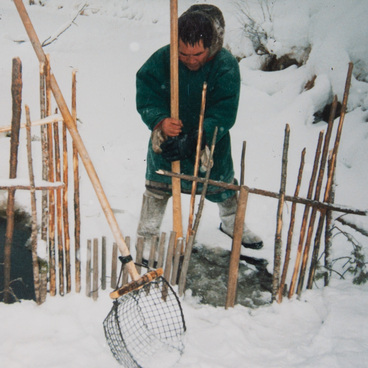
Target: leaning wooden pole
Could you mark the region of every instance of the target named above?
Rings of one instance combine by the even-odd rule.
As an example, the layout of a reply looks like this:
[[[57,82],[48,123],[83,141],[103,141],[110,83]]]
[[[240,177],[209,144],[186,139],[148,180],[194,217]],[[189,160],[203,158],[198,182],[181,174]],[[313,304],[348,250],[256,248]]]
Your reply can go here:
[[[72,117],[56,80],[52,73],[50,79],[52,92],[72,138],[76,145],[77,149],[94,189],[106,218],[120,251],[123,256],[130,256],[130,253],[127,247],[120,229],[102,186],[96,171],[84,144],[75,126],[75,123]],[[33,47],[40,62],[46,62],[46,57],[44,53],[40,42],[27,13],[22,0],[13,0],[30,39]],[[129,261],[126,266],[133,281],[137,281],[141,278],[136,269],[133,261]]]
[[[301,262],[303,249],[303,245],[305,238],[307,226],[308,219],[311,206],[307,203],[304,210],[299,238],[295,263],[289,290],[288,297],[290,298],[294,295],[297,282],[297,278]],[[311,199],[313,194],[313,189],[316,181],[318,164],[320,157],[322,142],[322,135],[320,133],[315,155],[313,168],[308,188],[307,199]]]
[[[12,62],[12,84],[11,88],[12,98],[12,122],[10,154],[10,161],[9,178],[12,179],[16,178],[18,155],[19,135],[21,115],[22,93],[22,66],[20,58],[14,58]],[[4,249],[4,303],[10,303],[12,294],[10,287],[11,269],[11,252],[14,227],[14,215],[15,193],[15,189],[11,188],[8,191],[7,212],[6,210],[7,220]]]
[[[171,117],[175,119],[179,119],[179,80],[178,65],[179,61],[178,56],[178,0],[170,0],[170,65],[171,105]],[[181,183],[179,178],[172,178],[172,190],[173,212],[173,230],[178,238],[183,236],[182,219],[181,196]],[[180,161],[174,161],[172,164],[172,171],[180,174]]]
[[[26,112],[27,124],[26,128],[27,136],[27,147],[28,167],[30,184],[31,188],[30,191],[31,199],[32,221],[31,245],[33,270],[34,286],[36,303],[41,305],[40,290],[40,279],[38,259],[37,252],[37,220],[36,199],[35,182],[34,178],[33,165],[32,155],[31,140],[31,123],[29,107],[26,104],[25,108]]]
[[[282,246],[282,236],[283,214],[283,210],[285,201],[285,197],[287,174],[288,152],[289,146],[290,128],[288,123],[285,128],[282,162],[281,180],[280,187],[280,194],[278,204],[276,224],[276,229],[274,251],[274,265],[273,270],[272,293],[272,300],[276,300],[277,293],[280,283],[281,258]]]
[[[202,92],[201,108],[199,120],[198,133],[198,137],[196,149],[195,163],[194,167],[194,171],[193,175],[198,177],[201,149],[203,133],[203,126],[206,100],[207,84],[208,83],[204,82]],[[189,236],[193,234],[193,228],[192,230],[194,212],[195,202],[195,198],[197,187],[197,182],[193,181],[192,183],[191,196],[189,212],[188,227],[187,231],[186,244],[189,240]]]

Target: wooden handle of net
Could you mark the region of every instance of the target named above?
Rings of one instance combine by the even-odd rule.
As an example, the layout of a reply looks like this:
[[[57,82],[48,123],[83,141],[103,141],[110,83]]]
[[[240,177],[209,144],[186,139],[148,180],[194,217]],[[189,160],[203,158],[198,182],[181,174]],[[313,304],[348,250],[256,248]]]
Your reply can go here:
[[[149,283],[163,275],[163,270],[164,269],[160,268],[159,269],[151,271],[141,277],[140,279],[133,281],[110,293],[110,297],[113,299],[116,299],[135,290],[137,290],[141,288],[145,285]]]

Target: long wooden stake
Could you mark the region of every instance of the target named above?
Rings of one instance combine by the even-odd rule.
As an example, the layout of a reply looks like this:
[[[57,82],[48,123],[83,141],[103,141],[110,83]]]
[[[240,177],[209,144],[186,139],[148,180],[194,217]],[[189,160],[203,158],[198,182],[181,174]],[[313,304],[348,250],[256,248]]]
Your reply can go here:
[[[177,0],[170,0],[170,69],[171,91],[171,117],[175,119],[179,119],[179,94],[178,57],[178,7]],[[181,196],[181,186],[180,179],[176,178],[172,178],[172,190],[173,212],[173,230],[176,234],[177,238],[183,237],[182,219]],[[180,161],[174,161],[172,164],[172,171],[180,174]]]
[[[63,233],[62,200],[62,191],[60,187],[56,191],[56,230],[58,249],[58,256],[59,278],[59,294],[63,296],[65,291],[64,274],[64,246]],[[61,158],[60,149],[59,128],[59,124],[57,123],[53,123],[54,133],[55,163],[55,177],[56,181],[61,181]]]
[[[272,300],[276,300],[276,295],[279,288],[280,282],[281,257],[282,247],[282,236],[283,214],[283,210],[285,199],[285,195],[287,175],[288,152],[289,146],[290,128],[288,123],[285,128],[285,132],[283,148],[282,167],[281,178],[280,191],[280,195],[278,203],[277,216],[276,232],[275,236],[274,257],[273,277],[272,286]]]
[[[196,149],[195,163],[194,167],[194,171],[193,175],[198,176],[200,158],[202,141],[203,133],[203,125],[205,109],[206,97],[207,88],[207,84],[205,81],[203,85],[202,95],[200,115],[199,121],[198,132],[198,137]],[[187,235],[186,240],[189,241],[189,236],[193,234],[193,228],[192,230],[194,212],[195,202],[195,198],[197,187],[197,182],[193,180],[192,184],[191,195],[188,224]]]
[[[42,124],[41,127],[41,136],[42,158],[42,179],[46,181],[48,180],[48,165],[49,167],[48,158],[48,150],[47,131],[47,127]],[[40,109],[41,119],[44,119],[46,116],[46,80],[45,73],[46,75],[45,63],[40,63]],[[41,239],[47,244],[48,222],[48,191],[43,189],[42,196],[42,209],[41,232]]]
[[[56,296],[56,265],[55,238],[55,191],[50,189],[49,194],[49,222],[48,226],[49,230],[49,284],[50,282],[49,292],[51,296]],[[50,123],[47,127],[47,142],[49,163],[48,172],[48,182],[55,182],[54,161],[53,128],[53,127]],[[50,77],[50,67],[48,57],[45,59],[46,71],[46,114],[49,115],[51,114],[51,100]]]
[[[79,176],[79,160],[77,146],[74,140],[72,145],[73,149],[73,186],[74,192],[73,196],[74,200],[74,238],[75,260],[75,288],[77,293],[79,293],[81,289],[81,266],[80,243],[81,220],[80,209],[80,199]],[[76,130],[77,128],[77,115],[76,92],[76,70],[73,70],[72,75],[72,90],[71,109],[72,119]]]
[[[38,261],[37,250],[37,219],[36,198],[35,185],[33,167],[32,159],[31,134],[31,123],[29,107],[26,104],[25,108],[26,112],[27,124],[27,149],[28,165],[30,184],[31,187],[30,191],[31,199],[32,221],[31,245],[32,253],[32,260],[33,270],[34,286],[36,302],[37,304],[41,304],[40,293],[40,278]]]
[[[279,303],[282,301],[285,284],[287,275],[290,258],[292,242],[294,227],[295,223],[296,205],[295,201],[292,205],[290,217],[290,221],[288,233],[284,264],[279,287],[277,295],[277,300]],[[296,188],[293,196],[298,196],[300,190],[304,168],[305,160],[306,149],[304,148],[301,155],[301,160],[299,169],[298,174]]]
[[[75,126],[75,123],[70,113],[64,98],[53,74],[50,75],[50,83],[53,94],[72,138],[76,145],[79,154],[99,200],[100,204],[120,251],[123,256],[129,256],[130,254],[114,214],[112,210],[92,162],[84,144]],[[39,40],[27,13],[22,0],[13,0],[30,39],[33,47],[40,62],[46,62],[46,58]],[[133,261],[130,261],[126,266],[133,280],[139,280],[140,276],[136,269]]]
[[[67,134],[66,125],[62,123],[62,129],[63,151],[63,181],[64,185],[62,193],[63,199],[62,214],[63,212],[63,225],[64,233],[63,231],[65,250],[65,264],[66,286],[66,291],[67,293],[71,292],[71,274],[70,251],[70,238],[69,229],[68,196],[68,157],[67,138]]]
[[[234,307],[235,303],[236,295],[239,264],[240,257],[242,236],[243,232],[245,215],[246,209],[247,204],[248,192],[245,187],[241,187],[238,200],[238,204],[237,209],[234,226],[234,233],[233,237],[231,254],[229,267],[229,271],[227,293],[225,307],[227,309],[230,307]]]
[[[86,295],[87,297],[91,297],[91,279],[92,259],[92,243],[90,239],[87,240],[87,245],[86,264]]]
[[[310,210],[311,206],[307,204],[304,209],[298,245],[296,258],[292,277],[289,290],[288,297],[291,298],[294,294],[296,286],[298,272],[299,270],[302,254],[303,249],[303,245],[306,233],[307,223]],[[311,176],[307,195],[307,199],[312,199],[313,190],[317,174],[318,164],[321,152],[322,140],[322,135],[320,132],[319,136],[314,162],[313,168]]]
[[[10,161],[9,178],[13,179],[16,178],[18,156],[19,134],[21,115],[22,91],[22,64],[19,58],[14,58],[12,61],[12,84],[11,88],[12,98],[12,124],[10,154]],[[15,194],[15,190],[11,188],[8,191],[7,212],[7,221],[5,237],[4,252],[4,303],[10,303],[12,294],[10,287],[11,257],[11,252],[14,227],[14,214]]]

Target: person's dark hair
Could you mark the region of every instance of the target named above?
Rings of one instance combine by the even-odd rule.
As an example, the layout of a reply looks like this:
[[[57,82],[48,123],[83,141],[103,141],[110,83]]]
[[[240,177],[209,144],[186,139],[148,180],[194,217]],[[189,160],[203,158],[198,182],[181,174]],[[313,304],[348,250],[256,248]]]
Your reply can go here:
[[[224,35],[225,25],[223,14],[219,8],[210,4],[197,4],[192,6],[178,18],[178,28],[179,38],[185,43],[193,46],[202,39],[204,48],[208,48],[210,57],[214,56],[222,48]]]
[[[213,38],[213,28],[211,20],[207,16],[200,12],[195,11],[191,12],[187,11],[179,18],[178,23],[178,30],[179,38],[186,44],[193,46],[201,40],[202,40],[204,48],[208,48],[211,46]]]

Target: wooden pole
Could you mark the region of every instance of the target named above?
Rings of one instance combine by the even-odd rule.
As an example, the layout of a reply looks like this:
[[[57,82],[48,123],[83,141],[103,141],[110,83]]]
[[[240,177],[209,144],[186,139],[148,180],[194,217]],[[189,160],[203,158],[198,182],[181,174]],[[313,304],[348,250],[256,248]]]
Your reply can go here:
[[[293,233],[295,222],[296,207],[296,203],[293,202],[291,210],[289,227],[286,247],[284,264],[279,287],[277,295],[277,300],[279,303],[282,301],[285,284],[290,260],[290,256],[292,243]],[[305,161],[305,157],[306,149],[304,148],[301,155],[301,160],[299,169],[298,174],[297,182],[295,191],[294,196],[298,196],[299,194],[302,178]]]
[[[58,106],[72,138],[76,145],[79,154],[99,200],[100,204],[120,251],[123,256],[129,256],[130,254],[114,214],[112,210],[92,162],[84,144],[75,126],[75,123],[70,113],[64,98],[53,74],[50,75],[50,83],[52,91]],[[27,13],[22,0],[14,0],[17,9],[38,58],[40,62],[45,62],[46,58],[39,40]],[[141,278],[135,267],[134,262],[130,261],[126,266],[133,280],[136,281]]]
[[[32,255],[34,286],[36,303],[41,305],[40,292],[40,278],[38,261],[37,250],[37,220],[36,197],[33,167],[32,159],[31,134],[31,123],[29,107],[26,104],[25,108],[26,112],[27,124],[27,149],[28,165],[30,185],[31,187],[30,191],[31,199],[32,221],[31,243]]]
[[[47,132],[47,127],[42,124],[40,129],[41,133],[42,160],[42,179],[46,181],[48,180],[48,165],[49,167]],[[41,119],[44,119],[46,116],[46,80],[45,73],[46,75],[45,63],[41,62],[40,65],[40,111]],[[41,232],[41,238],[47,245],[48,223],[48,191],[43,189],[42,194],[42,209]]]
[[[294,294],[296,286],[298,272],[299,270],[302,254],[304,241],[306,232],[308,218],[310,210],[311,205],[306,205],[304,209],[302,220],[301,230],[300,232],[296,258],[292,277],[289,290],[288,297],[291,298]],[[320,132],[317,146],[312,173],[311,176],[307,196],[308,199],[312,198],[313,190],[317,174],[318,164],[321,152],[322,140],[322,135]]]
[[[238,274],[239,264],[241,249],[241,245],[244,223],[246,209],[248,196],[248,192],[243,185],[240,190],[237,209],[234,226],[234,232],[232,244],[232,248],[230,260],[228,282],[227,293],[225,307],[227,309],[230,307],[234,307],[235,303],[237,287]]]
[[[122,283],[120,284],[124,285],[128,283],[128,277],[129,275],[125,267],[123,268]],[[130,250],[130,248],[131,240],[129,236],[126,236],[125,239],[125,241],[129,250]]]
[[[206,97],[207,88],[207,84],[205,81],[203,85],[202,95],[200,115],[199,119],[198,136],[197,144],[196,149],[196,154],[195,158],[194,171],[193,175],[198,176],[200,158],[202,141],[203,133],[203,125],[205,109]],[[192,183],[191,196],[189,212],[188,227],[187,232],[186,243],[189,240],[189,236],[193,234],[193,228],[192,230],[194,212],[195,202],[195,198],[197,187],[197,182],[193,181]]]
[[[74,237],[75,259],[75,288],[77,293],[79,293],[81,289],[81,268],[80,245],[81,217],[80,212],[80,199],[79,176],[79,160],[77,146],[74,140],[72,144],[73,154],[73,176],[74,192],[73,196],[74,200]],[[73,70],[72,75],[72,94],[71,107],[72,119],[75,127],[77,130],[77,115],[76,92],[76,72],[77,71]]]
[[[106,290],[106,238],[104,235],[102,238],[102,243],[101,262],[101,288],[102,290]]]
[[[63,204],[62,209],[63,217],[63,221],[65,253],[65,264],[66,286],[66,291],[67,293],[71,292],[71,271],[70,248],[69,220],[69,216],[68,209],[69,208],[68,201],[68,172],[69,168],[68,161],[67,135],[66,126],[63,122],[62,126],[63,144],[63,181],[64,185],[62,193],[63,195]]]
[[[12,179],[16,178],[18,155],[19,135],[21,114],[22,92],[22,64],[20,58],[14,58],[12,61],[12,84],[11,88],[12,98],[12,126],[10,143],[10,161],[9,178]],[[13,294],[10,289],[11,265],[11,252],[14,227],[14,215],[15,193],[14,189],[10,188],[8,191],[8,197],[6,215],[7,213],[7,221],[4,248],[4,303],[11,303],[11,297]]]
[[[289,195],[285,195],[285,201],[293,202],[318,208],[320,211],[329,210],[349,214],[364,216],[368,216],[368,210],[363,210],[351,208],[341,205],[316,201],[310,198],[295,197]],[[206,178],[196,177],[192,175],[174,173],[169,171],[161,170],[157,170],[156,173],[160,175],[164,175],[172,177],[177,177],[184,180],[192,181],[196,181],[202,183],[206,182]],[[245,186],[250,194],[254,194],[279,199],[279,193],[265,190],[257,188],[250,188]],[[226,189],[237,191],[240,191],[241,186],[239,185],[227,183],[219,181],[212,180],[208,180],[208,185],[211,185]]]
[[[56,296],[56,268],[55,261],[56,263],[55,240],[55,191],[50,189],[49,194],[49,222],[48,224],[49,234],[49,284],[50,282],[49,292],[51,296]],[[48,159],[48,182],[55,182],[54,161],[53,129],[53,127],[49,123],[46,134],[47,134]],[[48,56],[45,60],[46,70],[46,114],[49,115],[51,114],[51,100],[50,77],[50,69],[49,60]]]
[[[95,302],[98,298],[98,275],[99,271],[98,260],[98,239],[94,237],[93,244],[93,280],[92,285],[93,283],[92,290],[92,297]]]
[[[58,251],[59,283],[59,294],[63,296],[65,292],[64,273],[64,249],[63,230],[62,195],[62,191],[60,187],[56,191],[56,222]],[[54,133],[55,163],[55,177],[56,181],[61,182],[61,158],[60,149],[59,128],[59,124],[57,123],[53,123]]]
[[[282,250],[282,236],[283,214],[283,210],[285,199],[285,195],[287,175],[288,151],[289,146],[290,128],[288,123],[285,128],[285,134],[283,148],[282,167],[281,178],[280,191],[280,195],[278,203],[277,215],[276,232],[275,236],[274,257],[273,277],[272,286],[272,300],[276,300],[276,295],[280,285],[281,254]]]
[[[170,66],[171,100],[171,117],[175,119],[179,119],[179,87],[178,64],[179,61],[178,56],[178,7],[177,0],[170,0]],[[183,236],[182,221],[181,196],[181,186],[180,179],[176,178],[172,178],[172,190],[173,212],[173,230],[176,234],[178,238]],[[180,173],[180,161],[174,161],[172,164],[172,171],[176,173]]]
[[[92,258],[92,243],[90,239],[87,240],[87,245],[86,264],[86,295],[87,297],[91,297],[91,278]]]
[[[45,125],[53,123],[57,121],[62,121],[63,119],[61,115],[60,114],[56,114],[54,115],[46,116],[46,117],[36,120],[32,121],[31,124],[32,127],[39,126],[42,128]],[[9,126],[1,126],[0,129],[0,133],[9,132],[11,131],[11,125],[7,125]],[[19,128],[26,128],[26,123],[21,123]],[[42,111],[42,106],[41,109]],[[42,112],[41,115],[42,117]]]
[[[113,245],[112,254],[111,273],[111,283],[110,285],[112,289],[116,289],[117,287],[117,250],[117,245],[114,241]]]
[[[246,145],[246,141],[243,141],[241,157],[241,170],[240,181],[240,185],[243,186],[245,181],[245,163]]]

